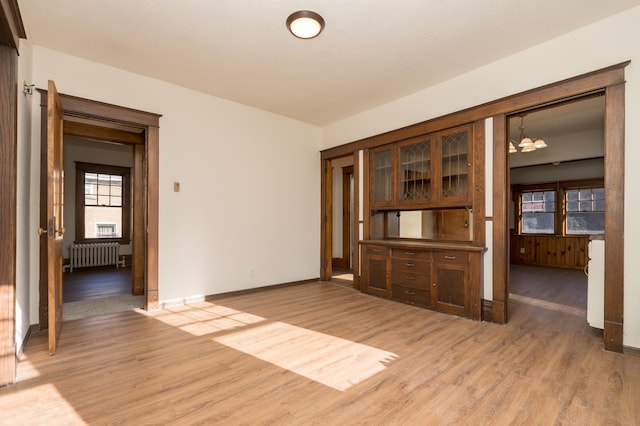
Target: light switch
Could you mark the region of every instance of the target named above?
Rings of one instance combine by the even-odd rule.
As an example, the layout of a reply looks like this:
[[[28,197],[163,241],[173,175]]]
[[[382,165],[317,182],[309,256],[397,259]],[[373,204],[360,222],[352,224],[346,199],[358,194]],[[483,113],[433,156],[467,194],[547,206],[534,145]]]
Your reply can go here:
[[[174,192],[180,192],[180,183],[178,182],[174,182]]]

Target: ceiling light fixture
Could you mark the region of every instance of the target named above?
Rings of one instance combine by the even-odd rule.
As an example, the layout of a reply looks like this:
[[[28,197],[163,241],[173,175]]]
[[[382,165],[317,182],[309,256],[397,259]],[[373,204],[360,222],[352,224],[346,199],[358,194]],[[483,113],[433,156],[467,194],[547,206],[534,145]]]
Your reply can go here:
[[[547,145],[543,139],[533,138],[526,137],[524,133],[525,128],[524,121],[524,115],[521,118],[521,123],[519,127],[520,131],[520,136],[518,146],[523,153],[532,152],[538,149],[546,148]],[[509,153],[513,153],[518,152],[515,145],[516,142],[513,140],[509,140]]]
[[[286,25],[289,30],[295,37],[303,39],[311,39],[317,37],[323,29],[325,25],[324,19],[316,12],[305,10],[301,10],[291,14],[286,21]]]

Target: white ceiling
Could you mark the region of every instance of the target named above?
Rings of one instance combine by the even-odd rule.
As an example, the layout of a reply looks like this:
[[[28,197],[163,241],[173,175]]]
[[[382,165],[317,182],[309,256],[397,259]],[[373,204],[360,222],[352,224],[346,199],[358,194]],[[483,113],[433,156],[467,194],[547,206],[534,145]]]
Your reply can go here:
[[[306,0],[18,0],[28,38],[32,43],[105,64],[170,82],[206,93],[321,126],[415,92],[554,37],[640,4],[640,0],[396,0]],[[285,29],[285,20],[290,13],[302,9],[311,9],[321,14],[326,22],[325,30],[317,39],[297,40]]]

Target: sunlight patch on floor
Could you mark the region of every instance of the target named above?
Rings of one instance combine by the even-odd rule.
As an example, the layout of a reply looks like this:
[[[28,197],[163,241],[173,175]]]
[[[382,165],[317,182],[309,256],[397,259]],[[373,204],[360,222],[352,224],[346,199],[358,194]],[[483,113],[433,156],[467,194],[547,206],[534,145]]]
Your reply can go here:
[[[11,393],[5,393],[0,400],[0,423],[4,424],[1,420],[3,416],[13,419],[21,419],[21,424],[49,424],[57,418],[65,419],[63,424],[86,424],[81,417],[76,411],[59,392],[53,384],[47,384],[45,385],[30,387]],[[24,401],[31,401],[29,410],[25,410]],[[47,407],[43,410],[39,407]],[[50,407],[55,407],[54,411]]]
[[[231,330],[260,322],[265,321],[265,318],[222,306],[212,304],[208,302],[204,302],[199,304],[164,309],[160,314],[152,315],[157,319],[167,324],[178,328],[195,336],[202,336],[223,331]]]
[[[397,354],[338,337],[277,321],[209,302],[178,306],[148,313],[152,317],[195,336],[211,336],[214,341],[340,391],[344,391],[384,370],[388,363],[398,358]]]
[[[385,365],[398,357],[396,354],[337,337],[280,322],[273,322],[213,338],[217,342],[275,365],[307,378],[338,390],[344,391],[385,369]]]

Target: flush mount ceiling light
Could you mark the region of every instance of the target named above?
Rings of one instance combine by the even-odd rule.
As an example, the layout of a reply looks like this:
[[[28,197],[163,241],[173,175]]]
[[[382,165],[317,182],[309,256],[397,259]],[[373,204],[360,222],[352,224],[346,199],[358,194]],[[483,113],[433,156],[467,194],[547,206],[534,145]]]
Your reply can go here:
[[[518,147],[521,148],[521,152],[525,153],[530,152],[547,147],[547,145],[543,139],[533,138],[526,137],[524,133],[525,128],[524,123],[524,115],[521,118],[521,123],[519,127],[520,131],[520,136],[519,140]],[[509,153],[513,153],[518,152],[515,146],[515,141],[511,140],[509,143]]]
[[[305,10],[301,10],[291,14],[287,19],[286,22],[287,27],[294,36],[303,39],[311,39],[318,36],[323,29],[325,24],[324,19],[318,14],[312,11]]]

